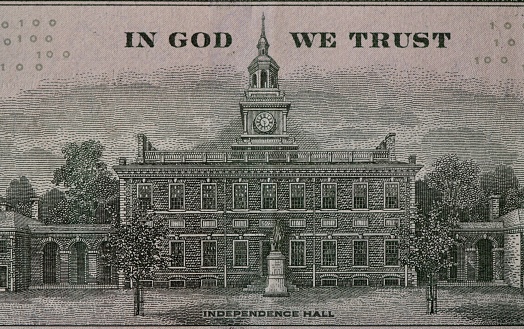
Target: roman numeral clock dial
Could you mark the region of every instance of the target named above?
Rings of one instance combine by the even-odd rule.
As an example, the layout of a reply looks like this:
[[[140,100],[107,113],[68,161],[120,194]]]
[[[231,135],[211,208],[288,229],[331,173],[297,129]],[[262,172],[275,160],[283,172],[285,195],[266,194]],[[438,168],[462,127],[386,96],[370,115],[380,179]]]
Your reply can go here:
[[[271,114],[267,112],[262,112],[257,115],[254,120],[254,126],[256,131],[260,133],[271,133],[276,128],[276,124],[275,119],[272,114]]]

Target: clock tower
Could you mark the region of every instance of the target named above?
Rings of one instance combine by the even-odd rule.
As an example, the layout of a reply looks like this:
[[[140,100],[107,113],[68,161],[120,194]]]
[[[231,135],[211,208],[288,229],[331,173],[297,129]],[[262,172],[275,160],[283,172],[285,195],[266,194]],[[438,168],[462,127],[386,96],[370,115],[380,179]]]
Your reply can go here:
[[[275,60],[267,53],[270,46],[265,35],[265,18],[263,14],[261,34],[257,45],[258,55],[251,63],[248,67],[249,77],[249,87],[244,94],[244,98],[240,103],[240,110],[243,126],[243,131],[240,141],[231,146],[233,150],[293,150],[298,149],[298,145],[292,140],[287,131],[287,117],[292,103],[286,101],[284,92],[279,89],[278,73],[279,67]]]

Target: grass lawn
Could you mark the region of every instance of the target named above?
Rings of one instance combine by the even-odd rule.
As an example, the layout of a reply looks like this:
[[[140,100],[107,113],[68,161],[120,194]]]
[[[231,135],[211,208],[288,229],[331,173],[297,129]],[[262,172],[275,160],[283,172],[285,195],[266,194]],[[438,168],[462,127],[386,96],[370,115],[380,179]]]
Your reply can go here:
[[[423,288],[375,288],[371,287],[327,288],[308,288],[292,293],[290,297],[264,297],[257,293],[243,292],[239,289],[159,289],[145,290],[145,316],[133,317],[133,294],[131,290],[69,290],[65,289],[49,290],[32,290],[14,293],[0,293],[0,325],[177,325],[360,325],[524,325],[524,295],[517,289],[505,287],[440,287],[439,292],[439,312],[435,315],[426,315],[425,293]],[[203,311],[238,311],[265,311],[266,317],[203,317]],[[268,311],[288,311],[288,315],[295,311],[295,316],[266,316]],[[313,317],[323,314],[328,317]]]

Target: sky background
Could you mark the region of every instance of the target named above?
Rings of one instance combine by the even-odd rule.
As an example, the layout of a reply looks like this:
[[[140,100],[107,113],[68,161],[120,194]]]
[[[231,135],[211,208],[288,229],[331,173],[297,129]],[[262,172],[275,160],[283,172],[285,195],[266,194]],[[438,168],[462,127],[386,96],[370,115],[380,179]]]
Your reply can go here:
[[[97,139],[106,147],[104,161],[115,166],[118,157],[136,157],[136,134],[145,133],[157,149],[228,149],[241,131],[239,104],[248,81],[247,67],[257,53],[256,46],[260,33],[260,17],[264,11],[270,54],[280,66],[280,84],[292,106],[289,118],[289,130],[303,149],[345,149],[374,148],[390,131],[397,134],[397,159],[406,162],[408,154],[416,154],[426,173],[437,157],[450,153],[473,159],[486,171],[501,163],[513,165],[520,181],[524,183],[524,79],[524,9],[511,7],[339,6],[244,6],[78,7],[1,7],[0,20],[10,26],[0,28],[0,62],[5,67],[0,76],[0,196],[12,180],[22,175],[28,176],[39,195],[51,187],[52,171],[63,163],[62,148],[66,143]],[[451,32],[446,49],[437,49],[434,42],[426,49],[391,49],[354,48],[348,37],[348,32]],[[230,33],[234,42],[229,48],[172,48],[167,37],[174,32],[187,32],[188,36],[197,31]],[[336,32],[337,48],[295,48],[290,32]],[[125,31],[157,32],[154,48],[125,48]],[[510,38],[516,42],[514,46],[507,45]],[[17,64],[24,64],[21,71],[16,70]],[[42,70],[36,71],[36,64],[42,64]],[[491,64],[482,63],[489,56]],[[49,34],[52,42],[44,41]],[[38,39],[30,42],[32,34]],[[12,40],[8,47],[5,38]]]

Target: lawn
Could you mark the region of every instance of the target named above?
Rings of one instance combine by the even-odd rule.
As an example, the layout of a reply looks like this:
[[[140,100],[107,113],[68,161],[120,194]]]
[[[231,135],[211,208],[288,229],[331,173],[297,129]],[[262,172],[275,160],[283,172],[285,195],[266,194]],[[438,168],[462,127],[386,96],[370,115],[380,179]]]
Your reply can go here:
[[[327,288],[308,288],[292,293],[290,297],[269,298],[257,293],[244,292],[239,289],[154,289],[145,291],[145,316],[133,316],[132,290],[69,290],[65,289],[49,290],[32,290],[14,293],[0,293],[0,325],[151,325],[323,325],[327,326],[336,325],[524,325],[524,295],[517,289],[505,287],[442,287],[439,291],[439,312],[435,315],[426,314],[424,288],[375,288],[371,287]],[[235,317],[233,311],[245,313]],[[204,311],[208,311],[211,316],[204,316]]]

